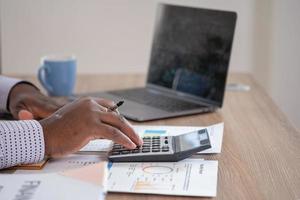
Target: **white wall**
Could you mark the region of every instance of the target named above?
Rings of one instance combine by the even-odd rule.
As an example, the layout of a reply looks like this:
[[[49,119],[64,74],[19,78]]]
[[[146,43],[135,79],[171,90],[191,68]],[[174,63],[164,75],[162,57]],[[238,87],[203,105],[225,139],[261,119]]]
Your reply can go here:
[[[254,36],[253,61],[253,72],[254,76],[258,81],[266,90],[280,108],[289,118],[296,128],[297,127],[300,131],[300,21],[299,23],[300,15],[299,9],[300,7],[300,0],[263,0],[265,1],[256,0],[256,12],[255,14],[256,20]]]
[[[300,94],[299,90],[300,82],[300,23],[299,0],[173,0],[50,0],[0,0],[0,7],[2,54],[2,69],[4,73],[20,73],[35,74],[39,64],[39,58],[44,55],[51,54],[76,54],[79,62],[79,73],[105,73],[146,72],[147,68],[151,44],[156,4],[160,1],[192,6],[232,10],[238,12],[238,21],[232,55],[230,71],[252,72],[254,76],[299,130],[300,128]]]
[[[4,73],[36,73],[39,63],[39,58],[44,55],[51,54],[75,54],[78,58],[80,73],[87,73],[146,72],[147,68],[151,45],[154,19],[156,6],[158,2],[168,2],[192,6],[225,9],[237,11],[239,16],[230,69],[236,71],[244,71],[249,72],[251,69],[251,47],[252,1],[242,0],[175,0],[171,1],[143,0],[33,0],[20,1],[19,0],[1,0],[2,34],[2,64]]]

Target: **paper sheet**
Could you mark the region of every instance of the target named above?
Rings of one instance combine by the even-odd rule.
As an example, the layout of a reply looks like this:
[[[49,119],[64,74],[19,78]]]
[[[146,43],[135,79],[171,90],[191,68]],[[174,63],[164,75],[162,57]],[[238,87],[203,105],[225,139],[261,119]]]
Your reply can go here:
[[[40,174],[38,175],[0,175],[0,199],[19,199],[42,200],[40,199],[49,200],[63,200],[67,199],[82,200],[91,199],[98,200],[101,193],[101,188],[99,187],[93,186],[90,184],[67,178],[54,174]],[[104,197],[100,199],[104,199]]]
[[[38,200],[42,199],[47,200],[63,200],[67,199],[78,200],[92,199],[97,200],[105,198],[106,188],[105,182],[107,171],[107,161],[80,168],[57,173],[37,174],[0,174],[0,199],[12,199],[16,200],[19,199]]]
[[[97,139],[92,141],[91,141],[85,146],[80,150],[81,152],[90,151],[96,151],[100,152],[102,151],[106,152],[110,150],[112,147],[112,142],[111,140],[103,139]]]
[[[110,169],[108,177],[108,182],[107,184],[109,192],[142,193],[155,194],[189,196],[203,196],[216,197],[217,185],[218,161],[210,161],[191,159],[187,159],[179,162],[164,162],[152,163],[148,162],[142,163],[113,163]]]
[[[223,136],[224,123],[219,123],[217,124],[205,127],[182,126],[143,126],[137,125],[139,126],[134,126],[134,128],[140,136],[153,136],[158,135],[156,136],[169,135],[177,135],[185,133],[203,128],[207,128],[210,138],[212,148],[203,151],[198,153],[199,154],[206,154],[221,153],[221,151]],[[112,147],[112,142],[109,140],[94,140],[89,143],[83,148],[79,151],[97,151],[99,152],[104,151],[109,151]]]

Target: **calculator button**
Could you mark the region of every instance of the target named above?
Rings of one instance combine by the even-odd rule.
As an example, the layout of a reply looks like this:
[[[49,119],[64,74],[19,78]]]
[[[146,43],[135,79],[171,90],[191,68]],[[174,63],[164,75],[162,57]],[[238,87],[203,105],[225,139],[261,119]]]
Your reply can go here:
[[[160,149],[160,146],[152,146],[153,149]]]
[[[168,138],[166,135],[165,139],[167,140]]]
[[[201,143],[199,144],[204,145],[206,144],[210,141],[208,140],[203,140],[199,142]]]
[[[152,139],[160,139],[160,137],[158,136],[153,136]]]
[[[165,140],[164,143],[167,144],[168,144],[168,140]]]
[[[134,153],[139,153],[140,151],[140,149],[135,149],[130,152]]]
[[[156,149],[152,149],[152,152],[160,152],[160,149],[158,148]]]
[[[150,149],[148,148],[146,149],[142,149],[142,152],[145,153],[150,152]]]
[[[169,147],[167,146],[163,146],[162,149],[163,152],[165,152],[169,151]]]
[[[129,154],[131,152],[128,150],[123,150],[125,151],[121,151],[121,154]]]
[[[117,151],[114,151],[110,154],[113,155],[119,155],[121,153]]]

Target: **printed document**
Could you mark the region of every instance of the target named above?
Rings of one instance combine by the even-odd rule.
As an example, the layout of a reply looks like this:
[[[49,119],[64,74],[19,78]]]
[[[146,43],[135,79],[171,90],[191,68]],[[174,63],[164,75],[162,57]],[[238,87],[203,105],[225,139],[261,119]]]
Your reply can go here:
[[[110,151],[110,150],[112,147],[113,142],[111,140],[103,139],[96,139],[91,141],[85,146],[80,150],[81,152],[92,151],[96,151],[101,152],[101,151],[105,152]]]
[[[85,199],[97,200],[105,198],[106,189],[107,161],[84,167],[57,173],[39,174],[0,174],[0,199],[3,200],[75,200],[87,200]]]
[[[191,196],[199,196],[216,197],[217,185],[218,161],[213,161],[193,159],[187,159],[179,162],[159,162],[153,163],[149,162],[139,163],[113,163],[110,168],[108,178],[107,187],[109,192],[139,193],[168,195]]]

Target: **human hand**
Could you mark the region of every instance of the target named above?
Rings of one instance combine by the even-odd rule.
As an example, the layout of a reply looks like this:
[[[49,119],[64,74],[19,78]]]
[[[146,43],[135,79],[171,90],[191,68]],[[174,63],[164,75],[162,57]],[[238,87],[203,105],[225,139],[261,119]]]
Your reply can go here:
[[[12,89],[9,96],[9,109],[11,113],[15,119],[25,120],[36,119],[42,119],[49,116],[56,111],[62,106],[49,97],[42,94],[38,89],[33,86],[29,84],[24,83],[20,83],[15,86]]]
[[[85,97],[85,98],[78,99],[66,105],[47,118],[39,121],[43,128],[45,144],[45,154],[50,157],[57,157],[76,152],[84,146],[91,140],[103,138],[112,140],[115,142],[120,144],[129,149],[132,149],[138,146],[142,145],[142,141],[125,118],[116,112],[109,111],[109,108],[115,105],[113,102],[103,99],[89,98]]]

